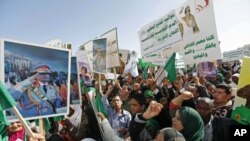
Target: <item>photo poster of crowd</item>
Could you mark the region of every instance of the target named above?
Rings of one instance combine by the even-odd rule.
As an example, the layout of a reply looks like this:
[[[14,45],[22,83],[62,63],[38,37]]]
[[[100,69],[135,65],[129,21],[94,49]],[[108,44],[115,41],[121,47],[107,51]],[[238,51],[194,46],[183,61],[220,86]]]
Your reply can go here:
[[[72,56],[71,59],[71,68],[70,83],[70,104],[72,105],[76,105],[80,104],[80,95],[79,90],[77,70],[77,63],[76,59],[77,60],[75,56]]]
[[[3,39],[1,42],[1,60],[4,67],[3,73],[5,85],[9,92],[16,102],[16,106],[20,113],[26,120],[65,115],[68,113],[69,99],[70,98],[69,93],[70,80],[68,78],[70,79],[71,51],[67,49],[48,47],[41,45],[34,44],[11,40]],[[17,120],[17,119],[12,110],[6,110],[6,116],[8,120],[13,121]]]

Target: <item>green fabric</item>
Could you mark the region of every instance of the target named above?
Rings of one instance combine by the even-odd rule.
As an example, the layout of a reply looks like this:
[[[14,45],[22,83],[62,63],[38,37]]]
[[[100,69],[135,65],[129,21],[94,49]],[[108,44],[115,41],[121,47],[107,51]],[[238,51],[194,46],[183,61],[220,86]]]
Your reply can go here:
[[[101,99],[101,96],[98,91],[98,95],[97,93],[95,101],[98,112],[104,113],[103,114],[107,117],[108,117],[108,115],[103,103]]]
[[[0,80],[0,121],[6,123],[4,124],[8,124],[8,122],[5,116],[4,115],[3,111],[6,109],[13,107],[16,103],[11,95],[5,87],[3,83]]]
[[[92,94],[96,92],[96,89],[92,87],[89,87],[86,89],[87,93],[91,93]]]
[[[64,116],[57,116],[52,118],[54,119],[53,120],[56,122],[61,121],[59,120],[64,120]]]
[[[224,76],[220,73],[217,73],[216,75],[219,79],[220,77],[221,83],[224,81]]]
[[[168,74],[167,77],[170,82],[174,82],[177,78],[176,73],[177,75],[176,70],[176,64],[175,63],[176,53],[174,52],[167,62],[164,67],[164,70],[167,71]]]
[[[0,123],[0,141],[8,141],[8,136],[6,128],[6,125],[2,123]]]
[[[48,118],[43,118],[44,125],[44,129],[47,133],[51,127],[50,123]],[[37,126],[39,126],[39,119],[36,119],[35,121]]]
[[[80,80],[80,87],[81,95],[85,95],[85,93],[84,88],[85,88],[84,84],[84,80]]]
[[[161,129],[161,128],[158,121],[156,119],[152,118],[153,119],[149,119],[146,124],[145,127],[147,131],[150,135],[150,136],[154,137],[152,136],[155,136],[157,131]]]
[[[198,141],[203,140],[204,136],[204,125],[202,119],[197,111],[192,108],[188,107],[182,107],[178,110],[179,112],[180,118],[183,125],[184,129],[180,131],[184,136],[187,141]]]
[[[144,96],[147,97],[154,97],[154,95],[153,91],[149,90],[147,90],[144,92]]]
[[[146,80],[148,76],[148,68],[143,68],[143,79]]]
[[[232,119],[243,125],[250,125],[250,109],[244,106],[239,106],[241,107],[238,107],[234,110],[232,111],[231,118]]]

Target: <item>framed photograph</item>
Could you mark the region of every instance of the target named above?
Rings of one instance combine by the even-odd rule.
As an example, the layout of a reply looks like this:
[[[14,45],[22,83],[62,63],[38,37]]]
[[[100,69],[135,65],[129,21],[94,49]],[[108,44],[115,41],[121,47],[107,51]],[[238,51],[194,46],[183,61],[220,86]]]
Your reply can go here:
[[[70,73],[71,50],[65,49],[48,47],[43,45],[39,45],[4,39],[5,40],[1,40],[1,59],[3,62],[3,72],[4,80],[2,80],[5,84],[8,90],[16,102],[16,106],[20,113],[26,120],[33,119],[49,117],[61,115],[65,115],[68,113],[69,99]],[[13,110],[6,110],[6,116],[8,120],[15,120],[17,119],[12,111]]]
[[[107,54],[106,56],[107,52],[107,39],[105,38],[103,39],[99,39],[93,40],[93,72],[98,73],[105,74],[107,71]]]

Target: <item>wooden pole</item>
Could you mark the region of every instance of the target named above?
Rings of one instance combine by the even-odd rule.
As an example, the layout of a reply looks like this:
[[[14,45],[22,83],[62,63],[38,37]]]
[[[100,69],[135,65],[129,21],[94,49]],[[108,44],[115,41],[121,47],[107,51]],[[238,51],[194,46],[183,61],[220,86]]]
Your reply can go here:
[[[43,118],[39,118],[39,133],[44,136],[45,136],[44,127],[44,122]]]
[[[113,68],[115,80],[116,82],[117,77],[116,72],[116,68]]]
[[[35,136],[31,129],[29,127],[24,119],[16,107],[15,105],[13,108],[13,110],[14,112],[17,117],[22,124],[27,134],[34,138],[35,138]]]
[[[101,74],[99,72],[98,76],[98,80],[99,92],[102,93],[102,89],[101,80]]]

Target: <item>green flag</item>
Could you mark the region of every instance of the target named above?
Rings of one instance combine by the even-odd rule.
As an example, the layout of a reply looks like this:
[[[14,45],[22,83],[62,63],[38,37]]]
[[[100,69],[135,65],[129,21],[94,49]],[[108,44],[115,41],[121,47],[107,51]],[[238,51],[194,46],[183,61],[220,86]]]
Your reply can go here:
[[[106,117],[108,116],[107,112],[101,99],[101,94],[100,96],[99,91],[96,96],[96,97],[95,101],[98,112],[102,112]]]
[[[44,129],[47,133],[51,127],[50,123],[49,118],[43,118],[44,128]],[[36,126],[39,126],[39,119],[37,119],[35,120]]]
[[[8,124],[8,122],[5,116],[4,115],[3,111],[6,109],[13,107],[16,103],[12,96],[11,95],[5,87],[3,83],[0,80],[0,121],[4,122],[4,123]]]
[[[55,116],[57,117],[53,117],[53,120],[56,122],[63,120],[64,120],[64,116]]]
[[[164,70],[167,71],[168,74],[167,77],[170,82],[174,82],[177,78],[176,73],[177,75],[176,71],[176,67],[175,62],[176,53],[174,52],[167,62],[164,67]]]

